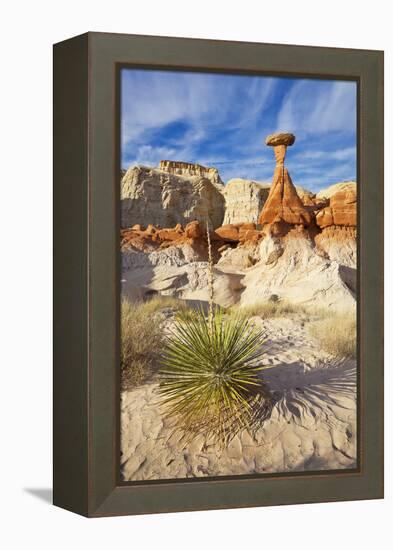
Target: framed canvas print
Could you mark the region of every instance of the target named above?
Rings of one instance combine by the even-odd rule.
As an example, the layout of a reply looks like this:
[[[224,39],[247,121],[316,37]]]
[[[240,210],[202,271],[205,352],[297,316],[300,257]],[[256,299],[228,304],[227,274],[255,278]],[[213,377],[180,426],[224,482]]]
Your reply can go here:
[[[383,498],[383,52],[94,33],[89,33],[54,45],[54,504],[89,517],[270,505]]]

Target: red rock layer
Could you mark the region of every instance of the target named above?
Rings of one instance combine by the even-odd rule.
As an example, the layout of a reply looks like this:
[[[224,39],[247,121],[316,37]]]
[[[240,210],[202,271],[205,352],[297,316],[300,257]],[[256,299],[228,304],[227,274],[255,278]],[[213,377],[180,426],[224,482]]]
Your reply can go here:
[[[162,229],[149,224],[145,230],[138,223],[131,228],[121,230],[121,248],[133,247],[142,250],[151,247],[155,248],[159,246],[167,246],[175,243],[186,242],[201,235],[201,231],[198,222],[192,222],[183,230],[181,224],[177,224],[174,228],[166,228]]]
[[[255,224],[251,223],[228,224],[221,227],[215,230],[215,236],[227,243],[253,243],[257,242],[261,239],[263,235],[262,231],[257,230]],[[215,238],[213,235],[213,239]]]
[[[198,221],[193,221],[186,225],[184,229],[179,223],[175,228],[158,228],[151,225],[144,229],[138,224],[129,229],[125,229],[121,230],[121,249],[131,247],[141,250],[145,250],[149,248],[165,247],[173,245],[181,245],[187,243],[193,245],[198,244],[206,246],[206,236],[205,231]],[[262,232],[257,230],[255,224],[251,223],[245,223],[243,224],[229,224],[221,227],[211,232],[211,241],[216,245],[220,246],[224,244],[253,243],[258,242],[263,236]]]

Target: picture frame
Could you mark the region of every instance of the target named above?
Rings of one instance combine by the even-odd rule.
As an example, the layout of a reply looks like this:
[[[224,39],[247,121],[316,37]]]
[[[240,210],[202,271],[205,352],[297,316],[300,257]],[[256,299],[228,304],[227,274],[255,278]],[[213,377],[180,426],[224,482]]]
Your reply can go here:
[[[54,310],[53,499],[55,505],[88,517],[139,514],[383,498],[383,51],[251,43],[90,32],[54,45]],[[205,479],[164,480],[126,484],[120,480],[119,367],[119,223],[120,123],[117,96],[120,68],[125,66],[224,73],[313,77],[326,79],[339,78],[357,81],[358,112],[357,167],[360,184],[358,206],[358,353],[359,467],[355,470],[332,472],[276,474]]]

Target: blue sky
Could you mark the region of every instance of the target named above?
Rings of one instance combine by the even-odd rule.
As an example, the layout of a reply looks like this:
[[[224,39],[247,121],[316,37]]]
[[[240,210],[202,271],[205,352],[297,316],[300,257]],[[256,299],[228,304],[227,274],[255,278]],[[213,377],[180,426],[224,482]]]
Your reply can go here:
[[[315,191],[338,181],[356,179],[356,84],[352,82],[289,78],[131,69],[122,69],[121,88],[121,163],[123,169],[135,164],[155,166],[163,159],[193,162],[217,168],[224,182],[236,177],[270,182],[274,167],[273,149],[264,144],[265,136],[276,131],[288,131],[296,134],[296,143],[287,150],[286,164],[294,183]]]

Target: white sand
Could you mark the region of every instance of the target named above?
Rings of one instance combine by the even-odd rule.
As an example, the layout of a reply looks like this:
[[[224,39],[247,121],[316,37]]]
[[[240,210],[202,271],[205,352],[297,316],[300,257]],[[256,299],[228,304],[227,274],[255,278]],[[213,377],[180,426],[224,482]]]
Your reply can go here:
[[[356,364],[354,360],[338,361],[320,349],[320,345],[308,333],[306,325],[299,320],[281,319],[261,320],[268,334],[266,364],[272,366],[263,375],[277,401],[270,416],[253,437],[246,432],[237,435],[223,452],[212,445],[207,445],[202,435],[198,437],[187,446],[172,435],[170,428],[161,416],[156,394],[157,382],[146,384],[132,391],[123,392],[121,410],[121,446],[122,452],[121,467],[124,480],[146,480],[260,473],[355,468],[356,464]]]

